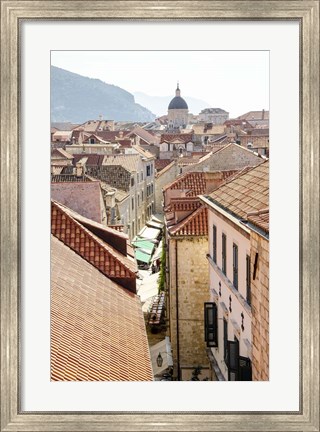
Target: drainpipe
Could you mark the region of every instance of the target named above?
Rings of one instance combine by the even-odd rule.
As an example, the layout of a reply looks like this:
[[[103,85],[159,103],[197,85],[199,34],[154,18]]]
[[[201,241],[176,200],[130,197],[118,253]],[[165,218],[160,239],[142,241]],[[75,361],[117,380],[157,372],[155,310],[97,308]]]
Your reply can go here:
[[[181,378],[180,365],[180,355],[179,334],[179,306],[178,285],[178,248],[177,244],[178,244],[177,240],[175,240],[175,275],[176,281],[175,279],[176,291],[176,328],[177,336],[176,334],[177,340],[177,356],[178,376],[178,380],[179,382]]]

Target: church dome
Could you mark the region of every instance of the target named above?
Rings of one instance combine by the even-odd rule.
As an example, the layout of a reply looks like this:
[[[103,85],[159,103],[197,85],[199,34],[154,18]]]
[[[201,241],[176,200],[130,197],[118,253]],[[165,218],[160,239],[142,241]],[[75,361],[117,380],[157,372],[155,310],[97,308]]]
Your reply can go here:
[[[175,96],[171,101],[168,107],[169,110],[174,109],[188,109],[188,106],[186,102],[182,97],[178,96]]]
[[[188,110],[188,106],[186,102],[180,95],[180,92],[179,85],[178,83],[176,91],[176,95],[171,101],[168,107],[168,110],[175,109],[184,109]]]

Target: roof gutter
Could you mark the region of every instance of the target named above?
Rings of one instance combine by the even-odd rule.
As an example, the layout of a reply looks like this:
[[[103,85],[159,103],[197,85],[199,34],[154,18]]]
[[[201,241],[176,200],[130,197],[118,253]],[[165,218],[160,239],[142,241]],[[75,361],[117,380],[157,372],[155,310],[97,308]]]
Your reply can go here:
[[[242,219],[237,218],[216,204],[214,203],[205,196],[203,195],[199,195],[200,200],[208,207],[210,207],[217,211],[230,220],[236,225],[249,234],[250,234],[251,230],[245,225],[244,224]]]

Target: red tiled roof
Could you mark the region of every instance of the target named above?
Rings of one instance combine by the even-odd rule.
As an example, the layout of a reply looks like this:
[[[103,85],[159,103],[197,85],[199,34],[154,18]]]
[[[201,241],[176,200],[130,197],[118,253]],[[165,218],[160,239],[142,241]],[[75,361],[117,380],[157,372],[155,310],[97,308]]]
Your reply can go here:
[[[178,139],[184,142],[185,143],[192,141],[193,134],[182,134],[176,133],[178,134],[162,134],[160,143],[165,142],[170,142]]]
[[[102,203],[102,197],[100,183],[99,181],[93,181],[89,178],[84,176],[78,177],[74,175],[66,175],[62,174],[60,175],[52,176],[51,185],[51,198],[70,208],[83,216],[100,223],[102,222],[101,218],[104,207]]]
[[[68,211],[65,207],[56,202],[51,201],[51,233],[56,237],[103,273],[105,275],[122,286],[134,292],[136,289],[136,264],[131,260],[106,243],[94,234],[81,223],[72,216],[72,212]]]
[[[77,162],[79,162],[82,158],[86,158],[86,165],[91,166],[101,166],[103,162],[104,158],[104,155],[96,154],[89,154],[83,153],[81,154],[74,154],[73,157],[74,157],[73,161],[73,165],[76,166]]]
[[[208,235],[208,216],[207,209],[203,207],[200,207],[182,221],[174,226],[167,228],[171,236],[179,236],[183,235],[188,236],[204,236]]]
[[[196,196],[202,194],[206,192],[206,182],[205,173],[201,172],[189,172],[179,177],[174,181],[170,184],[165,187],[164,190],[170,189],[187,190],[188,192],[188,196]]]
[[[155,169],[159,172],[172,162],[172,160],[170,159],[156,159],[155,162]]]
[[[186,211],[192,211],[198,209],[201,205],[201,203],[198,197],[192,197],[188,198],[184,197],[174,197],[176,198],[172,198],[168,207],[164,209],[166,213],[167,212]]]
[[[141,304],[138,296],[124,289],[103,275],[99,271],[56,238],[52,236],[51,245],[51,381],[148,381],[153,379],[150,355]]]
[[[267,161],[251,169],[245,169],[243,174],[237,175],[215,190],[209,196],[216,204],[226,209],[240,218],[245,219],[248,213],[266,208],[269,204],[269,162]]]
[[[265,209],[255,212],[248,213],[247,218],[248,222],[249,222],[254,225],[266,232],[269,232],[269,209]]]

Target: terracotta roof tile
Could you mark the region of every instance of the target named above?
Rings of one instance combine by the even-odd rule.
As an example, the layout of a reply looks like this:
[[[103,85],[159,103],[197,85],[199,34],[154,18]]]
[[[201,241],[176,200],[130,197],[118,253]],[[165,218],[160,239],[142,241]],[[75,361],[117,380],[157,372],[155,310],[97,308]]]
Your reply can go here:
[[[55,236],[108,277],[126,288],[135,292],[136,288],[136,266],[135,262],[119,252],[110,245],[106,243],[86,228],[83,224],[76,220],[70,211],[67,211],[65,207],[56,202],[52,201],[51,206],[51,233]],[[117,234],[124,236],[121,232]],[[116,232],[112,230],[113,234]]]
[[[269,204],[269,162],[267,161],[254,168],[245,170],[245,172],[228,181],[209,195],[209,198],[215,203],[240,218],[246,219],[248,213],[266,208]]]
[[[183,235],[188,236],[204,236],[208,235],[208,224],[207,209],[203,207],[200,207],[182,221],[179,223],[167,229],[172,236],[176,235],[179,236]]]
[[[183,175],[179,177],[171,183],[164,188],[164,190],[171,189],[186,190],[189,192],[188,196],[196,196],[205,193],[206,189],[206,182],[205,173],[201,172],[191,172]]]
[[[104,158],[104,155],[96,154],[89,154],[84,153],[80,154],[74,154],[73,157],[74,157],[73,161],[73,165],[76,166],[76,165],[81,159],[86,158],[86,165],[91,166],[101,166],[103,162]]]
[[[130,172],[136,172],[138,168],[138,164],[140,160],[141,155],[135,155],[131,154],[129,155],[119,154],[121,155],[116,155],[104,156],[104,160],[102,165],[106,166],[110,165],[117,166],[121,166],[125,169]]]
[[[255,212],[248,213],[247,218],[248,222],[256,226],[264,231],[268,233],[269,231],[269,209],[262,209],[262,210]]]
[[[170,159],[156,159],[155,162],[155,169],[159,172],[163,169],[168,165],[172,163],[172,160]]]
[[[187,211],[191,211],[195,210],[201,206],[200,198],[196,197],[192,197],[188,198],[184,197],[176,197],[171,199],[170,204],[164,209],[165,211],[166,212]]]
[[[102,198],[100,183],[99,181],[92,181],[85,176],[78,177],[76,176],[62,174],[58,176],[52,176],[51,191],[51,198],[67,206],[83,216],[100,223],[102,222],[102,215],[104,208]]]
[[[147,381],[152,380],[152,371],[151,362],[143,315],[139,297],[121,287],[107,278],[91,265],[57,239],[52,236],[51,245],[51,381]]]
[[[179,133],[175,134],[171,134],[165,133],[167,134],[162,134],[161,137],[160,143],[165,142],[171,142],[176,140],[180,140],[185,143],[192,141],[193,134],[181,134]]]

